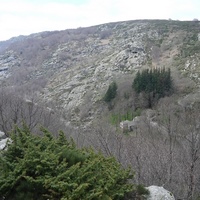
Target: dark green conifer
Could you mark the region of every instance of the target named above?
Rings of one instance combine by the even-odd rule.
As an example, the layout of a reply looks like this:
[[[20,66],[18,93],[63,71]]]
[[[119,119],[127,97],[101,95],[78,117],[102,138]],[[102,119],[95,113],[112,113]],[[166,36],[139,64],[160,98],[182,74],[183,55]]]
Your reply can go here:
[[[109,199],[118,200],[123,199],[125,194],[131,191],[137,193],[137,187],[126,181],[134,176],[130,169],[122,169],[121,165],[112,157],[104,157],[101,153],[96,153],[90,149],[78,149],[73,141],[67,139],[62,132],[60,134],[58,138],[54,138],[52,134],[45,129],[42,128],[43,136],[35,135],[31,134],[29,130],[25,126],[20,129],[17,126],[11,137],[12,141],[7,146],[7,150],[3,151],[0,151],[0,199],[13,199],[17,200],[26,199],[35,199],[39,200],[54,199],[67,199],[72,200],[79,199],[86,200]]]
[[[115,81],[110,84],[108,89],[103,99],[104,99],[105,102],[111,102],[111,100],[115,98],[117,94],[117,85]]]
[[[156,68],[151,70],[147,69],[143,70],[141,73],[139,72],[138,71],[132,85],[133,89],[139,94],[139,93],[143,92],[147,98],[148,102],[148,107],[150,107],[151,108],[154,102],[159,99],[171,93],[173,87],[170,69],[166,70],[164,69],[166,68],[158,69]]]

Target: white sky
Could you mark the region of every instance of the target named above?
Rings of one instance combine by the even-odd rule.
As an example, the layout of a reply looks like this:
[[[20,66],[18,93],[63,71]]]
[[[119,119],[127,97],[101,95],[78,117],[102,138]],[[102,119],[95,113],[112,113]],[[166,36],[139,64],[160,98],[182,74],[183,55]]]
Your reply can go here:
[[[43,31],[60,30],[96,25],[108,22],[112,22],[139,19],[168,19],[170,18],[174,20],[192,20],[196,18],[200,20],[200,0],[0,0],[0,41],[5,40],[18,35],[26,35]]]

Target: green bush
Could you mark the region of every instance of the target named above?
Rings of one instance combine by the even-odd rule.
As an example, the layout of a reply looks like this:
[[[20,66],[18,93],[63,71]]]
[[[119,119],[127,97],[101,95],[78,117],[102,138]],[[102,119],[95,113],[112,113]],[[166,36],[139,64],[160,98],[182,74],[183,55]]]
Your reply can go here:
[[[116,82],[112,82],[109,86],[109,87],[103,99],[104,99],[105,102],[111,102],[111,100],[115,98],[117,94],[117,86]]]
[[[30,200],[43,200],[47,199],[74,200],[80,199],[85,200],[103,200],[110,199],[114,200],[123,199],[125,194],[131,191],[136,191],[137,186],[130,184],[126,181],[134,176],[130,169],[122,169],[121,165],[112,157],[104,157],[101,153],[96,154],[92,149],[77,149],[72,139],[68,141],[62,132],[60,134],[58,138],[54,138],[51,133],[44,129],[42,129],[42,136],[33,135],[25,125],[22,129],[16,128],[11,135],[12,143],[7,144],[7,150],[3,151],[0,151],[0,199],[19,200],[27,199]]]
[[[145,94],[146,98],[148,101],[148,107],[151,108],[154,102],[158,99],[167,95],[171,92],[173,88],[173,84],[171,76],[171,72],[170,69],[167,70],[166,71],[164,67],[163,69],[150,69],[152,70],[147,69],[143,70],[140,74],[140,72],[137,73],[132,85],[133,89],[137,92],[135,93],[139,93],[143,92]]]
[[[137,185],[137,194],[140,195],[149,195],[149,191],[142,185]]]
[[[122,121],[128,120],[131,121],[136,117],[141,115],[141,109],[137,108],[139,109],[134,110],[136,111],[130,111],[132,110],[127,111],[125,114],[120,114],[122,113],[115,114],[113,113],[110,118],[111,124],[116,125],[117,125]]]

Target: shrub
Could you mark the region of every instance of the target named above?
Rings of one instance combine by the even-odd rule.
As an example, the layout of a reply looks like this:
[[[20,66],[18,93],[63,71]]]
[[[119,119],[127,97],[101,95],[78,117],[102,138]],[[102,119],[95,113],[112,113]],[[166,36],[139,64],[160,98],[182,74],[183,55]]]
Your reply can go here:
[[[115,98],[117,94],[117,86],[116,82],[112,82],[109,86],[109,87],[103,99],[104,99],[105,102],[111,102],[111,100]]]
[[[137,73],[132,85],[133,89],[137,92],[135,93],[141,93],[141,92],[145,93],[145,95],[148,101],[148,107],[151,108],[154,102],[158,99],[167,95],[171,92],[173,87],[170,69],[167,70],[163,69],[154,69],[152,70],[146,69],[141,72],[142,73],[139,72]]]
[[[12,143],[7,145],[7,151],[0,151],[0,198],[5,199],[13,199],[17,200],[26,199],[35,199],[39,200],[50,199],[65,199],[72,200],[79,199],[86,200],[123,199],[125,194],[136,189],[132,184],[127,183],[127,180],[133,177],[133,174],[130,169],[122,169],[121,165],[112,157],[105,157],[100,153],[96,154],[92,149],[77,149],[73,141],[74,140],[69,140],[63,135],[65,134],[61,132],[58,138],[54,138],[51,133],[44,129],[42,129],[42,136],[35,135],[31,134],[28,128],[25,125],[22,129],[16,128],[12,134]]]

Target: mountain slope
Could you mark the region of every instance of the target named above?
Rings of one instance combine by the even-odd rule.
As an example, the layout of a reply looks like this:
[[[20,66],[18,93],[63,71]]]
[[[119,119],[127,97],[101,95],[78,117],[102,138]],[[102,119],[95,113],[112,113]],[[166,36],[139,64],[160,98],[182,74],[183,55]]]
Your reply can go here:
[[[0,56],[0,75],[2,83],[6,86],[25,87],[34,92],[39,90],[39,95],[42,100],[47,102],[54,101],[64,110],[66,119],[73,122],[90,121],[97,113],[101,113],[105,107],[101,100],[111,82],[115,80],[118,84],[126,82],[132,83],[133,78],[136,71],[148,67],[148,68],[161,67],[171,67],[175,81],[179,82],[181,74],[199,84],[199,57],[200,43],[199,22],[186,22],[159,20],[143,20],[141,21],[130,21],[105,24],[91,27],[60,31],[39,33],[13,40],[3,47]]]
[[[200,111],[200,92],[199,88],[200,80],[200,38],[199,21],[187,22],[160,20],[144,20],[110,23],[91,27],[60,31],[38,33],[25,37],[15,38],[0,44],[0,77],[1,87],[9,93],[1,93],[0,110],[0,126],[7,124],[11,130],[14,122],[20,126],[23,118],[36,128],[40,124],[51,127],[57,137],[56,129],[63,129],[67,136],[72,136],[78,147],[92,146],[96,151],[100,151],[107,156],[114,156],[124,167],[131,166],[135,171],[135,180],[138,184],[151,185],[162,185],[174,194],[177,199],[197,199],[200,195],[200,173],[199,169],[200,161],[200,131],[199,127]],[[163,98],[156,102],[152,110],[146,109],[145,100],[142,96],[135,94],[132,88],[132,83],[135,75],[138,70],[157,68],[170,68],[174,84],[174,91],[173,95]],[[114,80],[117,84],[117,97],[108,104],[102,100],[109,86]],[[133,131],[123,133],[118,124],[126,118],[132,120],[135,115]]]

